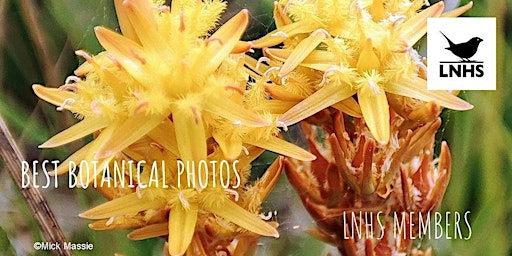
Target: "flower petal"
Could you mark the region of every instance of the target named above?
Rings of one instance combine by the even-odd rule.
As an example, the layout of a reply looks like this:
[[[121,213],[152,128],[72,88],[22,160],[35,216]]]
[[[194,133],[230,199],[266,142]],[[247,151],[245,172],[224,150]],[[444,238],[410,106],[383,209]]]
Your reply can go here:
[[[406,44],[410,47],[412,46],[420,39],[426,34],[427,24],[427,18],[432,17],[439,17],[444,9],[444,2],[440,1],[417,14],[408,20],[401,24],[398,32],[400,38],[404,39]]]
[[[168,239],[169,243],[169,254],[174,256],[175,255],[183,255],[186,251],[188,247],[192,240],[194,233],[197,220],[198,208],[197,204],[191,202],[190,208],[186,209],[179,204],[171,208],[168,227],[169,231],[169,235]]]
[[[375,86],[373,88],[369,85],[363,85],[360,89],[358,93],[358,98],[362,113],[366,123],[370,131],[377,141],[382,144],[386,144],[389,140],[390,134],[390,118],[389,107],[385,92],[381,89]]]
[[[305,150],[296,145],[279,138],[275,137],[270,137],[270,139],[264,140],[253,140],[249,139],[249,138],[245,140],[246,143],[272,151],[282,155],[288,156],[302,161],[311,161],[316,159],[316,156]]]
[[[228,21],[215,32],[207,41],[206,51],[202,57],[198,59],[194,66],[199,67],[202,67],[195,70],[201,70],[207,75],[217,68],[220,64],[230,53],[234,49],[245,30],[248,24],[248,11],[244,9]],[[217,42],[214,40],[220,40]]]
[[[49,172],[49,174],[53,176],[56,175],[60,175],[68,172],[69,170],[69,162],[78,163],[84,159],[94,144],[92,142],[87,144],[78,150],[76,151],[71,155],[64,161],[60,163],[56,170]]]
[[[286,90],[283,86],[281,86],[273,84],[270,84],[265,86],[265,91],[274,99],[285,101],[299,102],[300,101],[304,99],[304,96],[298,95]]]
[[[99,149],[95,157],[98,159],[104,158],[121,151],[125,148],[139,139],[143,136],[147,134],[152,130],[158,125],[167,117],[152,116],[148,116],[142,111],[127,119],[118,125],[115,130],[114,135],[109,138]]]
[[[282,66],[280,70],[279,76],[283,77],[287,75],[297,67],[322,41],[331,36],[324,29],[320,29],[311,33],[311,35],[300,42],[292,52],[285,62]]]
[[[256,215],[249,212],[230,200],[225,200],[224,204],[204,204],[203,206],[206,210],[215,214],[223,218],[228,221],[232,222],[237,225],[250,231],[261,235],[268,236],[272,236],[278,238],[279,234],[277,230],[269,224],[261,219]]]
[[[49,88],[38,84],[33,84],[32,88],[35,94],[40,98],[52,104],[57,106],[61,106],[66,100],[67,99],[75,99],[78,97],[77,94],[68,91],[60,90],[57,88]],[[65,107],[63,108],[74,112],[77,111],[73,108],[72,104],[68,104],[64,106]]]
[[[242,148],[242,140],[237,138],[229,138],[222,132],[214,131],[212,134],[215,140],[219,145],[225,158],[229,161],[232,161],[238,158],[241,152]]]
[[[274,2],[274,12],[273,12],[275,24],[277,29],[281,29],[284,26],[288,25],[292,23],[292,20],[285,14],[281,4],[277,3],[279,2]]]
[[[205,131],[202,118],[199,111],[193,105],[187,110],[173,111],[173,122],[175,126],[176,136],[176,140],[180,155],[179,155],[183,161],[193,161],[197,163],[202,160],[206,160],[207,154]]]
[[[123,6],[127,9],[128,17],[143,47],[150,52],[153,53],[167,52],[169,50],[164,48],[167,45],[157,29],[157,22],[150,1],[144,0],[123,0]],[[161,54],[158,56],[162,56]]]
[[[132,240],[142,240],[150,238],[164,236],[169,234],[169,229],[167,221],[166,223],[161,223],[144,226],[144,227],[134,230],[127,235],[128,238]]]
[[[273,189],[279,180],[283,169],[284,160],[283,156],[276,158],[276,159],[268,168],[260,179],[256,182],[255,186],[257,187],[260,200],[265,202],[265,200]]]
[[[95,207],[84,212],[79,215],[80,217],[90,219],[101,219],[113,217],[113,216],[130,215],[136,214],[141,211],[162,207],[166,204],[166,200],[151,200],[147,198],[142,199],[138,197],[137,193],[132,193],[125,196],[117,198]]]
[[[279,114],[279,115],[284,113],[294,106],[297,102],[292,102],[277,100],[274,99],[269,101],[265,101],[251,108],[255,111],[260,112],[269,112],[272,114]]]
[[[348,86],[344,86],[326,85],[293,107],[280,117],[280,121],[284,122],[288,126],[296,123],[306,118],[311,116],[324,109],[336,103],[353,95],[356,91]]]
[[[179,151],[177,146],[177,142],[175,132],[174,124],[167,118],[163,120],[163,121],[147,134],[148,136],[176,156],[179,156]]]
[[[63,145],[79,139],[84,137],[107,126],[109,122],[103,118],[97,118],[91,117],[89,118],[85,118],[81,121],[67,129],[62,131],[55,135],[45,142],[38,147],[40,148],[51,148]]]
[[[102,27],[95,27],[95,32],[99,42],[112,56],[115,60],[116,64],[120,65],[127,71],[138,81],[142,83],[146,80],[145,73],[142,69],[143,69],[143,64],[136,58],[140,58],[144,55],[144,51],[141,46],[127,38],[119,34],[109,30]]]
[[[146,226],[135,230],[131,232],[128,234],[128,238],[132,240],[142,240],[155,237],[164,236],[168,235],[169,233],[169,225],[166,221],[165,223],[161,223],[149,225]]]
[[[130,22],[128,13],[126,9],[123,5],[124,0],[115,0],[114,3],[117,16],[117,19],[119,23],[122,34],[137,43],[140,43],[139,39],[136,33],[134,28]]]
[[[106,169],[110,162],[114,157],[116,155],[111,155],[111,156],[101,159],[101,161],[90,161],[91,157],[87,157],[79,163],[87,162],[87,168],[81,168],[77,176],[76,185],[77,188],[86,188],[92,183],[93,187],[102,186],[102,181],[105,174]]]
[[[229,99],[223,98],[213,98],[202,102],[203,109],[211,113],[227,119],[233,121],[240,121],[243,125],[251,127],[261,127],[270,125],[270,122],[258,116],[257,114],[246,109],[242,106],[236,103]]]
[[[274,46],[279,44],[289,37],[293,36],[298,34],[309,33],[315,30],[315,27],[308,23],[299,21],[284,26],[269,33],[263,37],[251,42],[254,48],[262,48]]]
[[[324,72],[336,65],[339,64],[334,53],[325,51],[318,50],[314,50],[308,55],[307,55],[299,65],[322,71]],[[272,58],[284,62],[292,54],[293,50],[285,49],[273,49],[269,48],[265,50],[265,54]]]
[[[349,115],[354,117],[361,118],[362,116],[361,108],[354,98],[350,97],[346,99],[332,105],[332,107],[337,109]]]
[[[472,1],[465,5],[450,11],[446,12],[441,15],[441,17],[457,17],[461,15],[473,7],[473,3]]]
[[[417,77],[413,78],[413,79],[399,83],[391,83],[387,84],[385,88],[386,92],[413,98],[427,102],[434,101],[441,106],[452,109],[457,110],[468,110],[474,108],[471,104],[446,91],[432,90],[427,90],[426,80]]]
[[[380,61],[375,52],[373,48],[372,41],[371,39],[367,39],[365,42],[363,49],[362,49],[357,62],[356,66],[358,71],[362,73],[362,72],[366,72],[375,69],[375,70],[379,69],[380,65]]]

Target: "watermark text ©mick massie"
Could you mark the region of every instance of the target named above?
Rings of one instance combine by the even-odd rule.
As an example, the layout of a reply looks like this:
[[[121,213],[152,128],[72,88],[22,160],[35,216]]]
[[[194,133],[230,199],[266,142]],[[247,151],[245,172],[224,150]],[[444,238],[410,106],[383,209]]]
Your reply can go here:
[[[59,251],[63,250],[72,251],[91,251],[94,249],[94,245],[92,243],[86,242],[82,243],[66,242],[62,243],[58,242],[38,241],[39,242],[34,242],[33,246],[34,250],[39,251],[54,251],[58,250]]]

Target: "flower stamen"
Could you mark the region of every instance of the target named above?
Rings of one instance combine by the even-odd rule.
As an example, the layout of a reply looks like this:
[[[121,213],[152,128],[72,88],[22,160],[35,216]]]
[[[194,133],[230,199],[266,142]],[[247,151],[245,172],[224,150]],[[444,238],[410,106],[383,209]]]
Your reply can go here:
[[[260,57],[257,62],[255,67],[256,71],[257,69],[258,71],[261,64],[262,63],[264,62],[268,64],[270,63],[270,59],[266,57]]]
[[[137,53],[134,49],[130,49],[131,54],[144,65],[146,64],[146,59]]]
[[[136,193],[138,198],[141,199],[143,198],[142,190],[141,185],[145,185],[144,183],[140,183],[136,188]]]
[[[58,90],[62,91],[66,90],[74,92],[76,92],[77,89],[78,91],[78,87],[76,83],[71,83],[73,84],[65,84],[59,87]]]
[[[94,63],[94,60],[92,56],[88,53],[82,50],[79,50],[75,51],[75,53],[77,56],[81,56],[82,57],[89,63]]]
[[[120,69],[123,69],[122,65],[118,59],[113,55],[111,53],[107,53],[107,57]]]
[[[68,84],[75,84],[80,81],[82,81],[81,78],[80,78],[76,76],[70,75],[72,76],[68,76],[65,80],[65,84],[67,85]]]
[[[235,197],[235,201],[238,202],[239,200],[239,193],[236,191],[232,189],[225,189],[225,192],[229,194],[234,196]]]
[[[282,31],[278,31],[278,32],[271,34],[271,37],[278,37],[289,38],[288,34],[286,34],[286,33]]]
[[[183,192],[179,192],[178,196],[181,203],[184,208],[188,209],[190,208],[190,204],[188,200],[186,198]]]
[[[211,37],[205,40],[205,42],[206,46],[210,46],[208,45],[212,42],[217,42],[221,45],[223,45],[223,41],[219,38]]]
[[[93,113],[97,115],[101,115],[102,114],[102,110],[98,107],[99,102],[98,100],[94,100],[90,103],[90,107]]]
[[[247,157],[249,154],[250,154],[248,149],[246,148],[248,147],[242,146],[242,150]]]
[[[193,113],[194,117],[194,120],[197,125],[199,122],[199,118],[200,118],[197,107],[195,106],[191,106],[190,108]]]
[[[244,95],[244,91],[238,87],[237,86],[229,85],[224,87],[226,88],[224,89],[228,90],[232,90],[235,91],[239,94],[243,96]]]
[[[63,111],[66,106],[75,102],[75,99],[70,98],[66,98],[68,99],[65,99],[63,103],[58,107],[55,109],[58,111]]]
[[[286,133],[288,130],[288,128],[285,122],[281,121],[277,121],[277,123],[276,121],[277,127],[283,128],[283,129]]]
[[[235,127],[240,127],[242,125],[242,121],[238,120],[234,121],[233,121],[232,125]]]
[[[108,226],[112,225],[115,219],[115,216],[113,216],[109,218],[108,221],[104,224],[107,226]]]
[[[180,24],[179,31],[182,32],[185,30],[184,12],[182,10],[179,15],[180,17]]]
[[[322,80],[320,84],[318,85],[320,86],[324,86],[328,81],[328,76],[338,71],[338,68],[336,67],[332,67],[328,69],[324,72]]]
[[[149,146],[157,149],[161,152],[165,151],[164,150],[164,147],[159,144],[155,142],[151,142],[149,145]]]
[[[281,70],[280,69],[280,67],[274,66],[276,67],[271,67],[264,72],[264,76],[267,77],[269,77],[270,73],[277,71]]]

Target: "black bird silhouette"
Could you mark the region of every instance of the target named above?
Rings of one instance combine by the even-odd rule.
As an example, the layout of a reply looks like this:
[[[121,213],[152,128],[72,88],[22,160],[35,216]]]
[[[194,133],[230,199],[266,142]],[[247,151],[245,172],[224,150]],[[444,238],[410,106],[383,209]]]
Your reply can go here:
[[[442,32],[440,31],[442,35],[446,38],[449,44],[449,47],[445,48],[445,49],[449,50],[455,55],[459,57],[464,62],[470,62],[469,58],[471,58],[477,51],[479,44],[484,40],[476,36],[472,38],[468,41],[463,43],[455,44]]]

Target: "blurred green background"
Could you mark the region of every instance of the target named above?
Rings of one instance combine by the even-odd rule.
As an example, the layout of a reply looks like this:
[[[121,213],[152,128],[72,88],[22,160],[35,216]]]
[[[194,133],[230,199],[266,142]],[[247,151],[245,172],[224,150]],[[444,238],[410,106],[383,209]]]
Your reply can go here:
[[[447,112],[443,114],[445,126],[439,135],[449,142],[453,158],[452,177],[441,210],[455,212],[471,211],[470,219],[472,235],[470,240],[439,240],[422,242],[433,247],[435,255],[512,255],[512,199],[511,195],[512,170],[512,73],[508,70],[512,64],[512,0],[476,0],[474,8],[465,16],[493,16],[497,18],[498,31],[497,62],[497,91],[462,92],[462,96],[475,106],[474,110],[463,112]],[[48,103],[38,101],[30,86],[36,83],[54,86],[60,86],[78,65],[80,60],[73,54],[75,49],[84,49],[94,54],[102,51],[93,34],[93,27],[100,25],[115,29],[117,25],[112,0],[0,0],[0,113],[7,122],[18,143],[28,160],[41,159],[63,159],[80,146],[80,142],[55,149],[40,150],[36,147],[52,135],[76,122],[71,114],[58,112]],[[43,191],[65,234],[73,242],[89,242],[94,244],[94,252],[75,253],[79,255],[112,255],[116,252],[132,255],[160,255],[163,241],[158,239],[142,241],[131,241],[126,238],[127,231],[94,231],[87,228],[88,221],[78,218],[78,213],[105,200],[93,190],[67,189],[66,180],[62,180],[59,189],[48,189]],[[268,211],[277,210],[279,214],[273,218],[280,223],[281,239],[261,239],[257,255],[323,255],[332,249],[305,235],[301,229],[314,226],[284,177],[263,208]],[[44,252],[34,252],[32,248],[34,241],[42,241],[40,231],[27,207],[3,166],[0,173],[0,255],[50,255]],[[258,1],[231,1],[225,17],[229,17],[242,8],[250,9],[251,24],[244,39],[258,38],[273,28],[272,17],[273,0]],[[266,165],[271,161],[263,159],[258,165]],[[447,6],[454,6],[458,1],[448,1]]]

